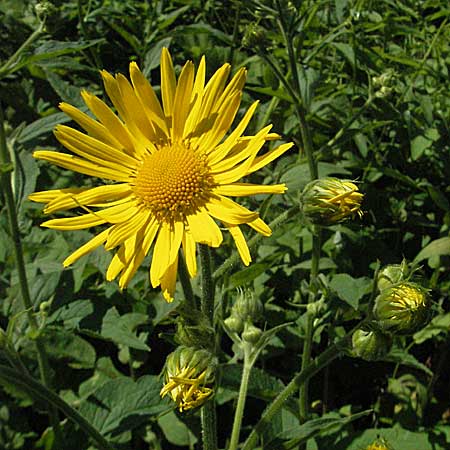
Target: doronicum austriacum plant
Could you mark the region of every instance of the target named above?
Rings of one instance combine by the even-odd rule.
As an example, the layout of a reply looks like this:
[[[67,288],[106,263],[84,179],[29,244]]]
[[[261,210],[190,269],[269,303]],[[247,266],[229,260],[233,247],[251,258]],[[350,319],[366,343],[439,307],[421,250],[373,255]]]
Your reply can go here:
[[[1,179],[0,252],[0,449],[217,450],[297,449],[376,450],[443,450],[450,447],[448,379],[450,214],[448,198],[449,34],[447,2],[276,1],[191,2],[5,1],[0,4],[0,175]]]

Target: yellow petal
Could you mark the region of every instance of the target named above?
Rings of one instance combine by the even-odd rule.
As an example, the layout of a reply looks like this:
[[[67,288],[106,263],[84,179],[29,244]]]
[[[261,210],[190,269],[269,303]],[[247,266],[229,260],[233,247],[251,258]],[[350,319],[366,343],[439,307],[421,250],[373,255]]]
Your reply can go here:
[[[163,112],[159,101],[153,89],[140,70],[135,62],[131,62],[130,65],[130,75],[135,92],[141,103],[142,108],[150,122],[152,123],[159,140],[166,140],[168,136],[168,131]]]
[[[172,142],[176,142],[181,140],[183,136],[186,120],[189,112],[191,95],[194,79],[194,66],[192,62],[188,61],[183,68],[178,80],[174,99],[172,123]]]
[[[219,247],[223,239],[222,232],[215,222],[205,210],[200,210],[195,214],[186,216],[193,237],[196,242],[206,244],[212,247]]]
[[[161,287],[163,295],[165,299],[169,303],[173,301],[176,286],[176,282],[178,263],[178,255],[174,262],[169,266],[164,274],[161,279]]]
[[[63,262],[63,266],[67,267],[71,265],[81,257],[91,252],[97,248],[105,242],[109,231],[108,228],[97,235],[87,242],[66,258]]]
[[[175,96],[176,88],[176,80],[172,60],[168,49],[164,47],[162,50],[161,55],[160,71],[161,73],[161,92],[164,111],[165,115],[168,119],[172,116],[173,106]]]
[[[74,195],[84,191],[89,188],[66,188],[64,189],[58,189],[50,190],[35,192],[29,195],[28,198],[30,200],[41,203],[45,203],[50,202],[61,197],[69,195]]]
[[[55,196],[48,204],[43,211],[47,214],[62,210],[68,210],[80,206],[94,206],[105,203],[110,203],[119,201],[122,202],[130,201],[131,188],[129,184],[125,183],[124,184],[104,185],[89,189],[78,190],[80,192],[69,192],[65,193],[61,192],[59,196]]]
[[[79,156],[101,165],[109,167],[116,170],[120,170],[124,166],[131,170],[135,169],[138,163],[136,159],[131,157],[126,153],[72,128],[62,125],[58,125],[55,129],[54,134],[61,144]]]
[[[270,236],[272,233],[272,231],[268,225],[260,218],[256,219],[256,220],[246,223],[254,229],[259,233],[265,236]]]
[[[186,227],[183,237],[182,244],[185,257],[186,264],[189,274],[191,278],[195,277],[197,272],[196,247],[196,243],[189,228],[190,227]]]
[[[246,183],[235,183],[227,185],[220,185],[215,188],[214,192],[220,195],[240,197],[244,196],[248,196],[262,194],[280,194],[284,193],[287,189],[286,184],[268,185],[262,185]]]
[[[63,112],[69,116],[76,122],[86,131],[93,137],[113,147],[117,148],[121,148],[120,142],[114,136],[111,131],[107,129],[104,125],[93,119],[89,116],[83,112],[73,106],[63,102],[58,106]]]
[[[235,225],[250,222],[258,218],[258,212],[253,212],[242,206],[232,200],[222,196],[213,196],[207,204],[207,209],[210,215],[219,220]]]
[[[247,171],[247,175],[248,174],[252,173],[260,169],[279,157],[292,147],[295,144],[291,143],[286,143],[274,149],[259,157],[255,158],[255,159]]]
[[[238,225],[228,224],[224,222],[224,224],[228,229],[234,240],[240,256],[242,261],[243,261],[244,265],[248,266],[252,260],[247,243],[243,234]]]
[[[86,214],[74,217],[67,218],[53,219],[47,221],[41,224],[41,226],[53,229],[64,230],[77,230],[84,229],[103,224],[107,221],[91,213]]]
[[[160,283],[161,276],[165,273],[169,265],[170,249],[171,232],[169,223],[163,222],[160,227],[153,253],[151,264],[150,275],[151,283],[153,287],[157,287]]]
[[[116,170],[109,167],[102,166],[90,162],[72,155],[51,151],[39,150],[32,153],[34,158],[48,161],[58,166],[91,176],[122,182],[128,182],[132,181],[131,173],[128,171],[120,170]]]
[[[109,250],[121,244],[126,240],[128,240],[131,236],[142,233],[145,228],[148,219],[150,215],[150,211],[146,209],[136,207],[131,210],[132,215],[130,220],[117,224],[110,228],[110,232],[105,246],[105,250]]]

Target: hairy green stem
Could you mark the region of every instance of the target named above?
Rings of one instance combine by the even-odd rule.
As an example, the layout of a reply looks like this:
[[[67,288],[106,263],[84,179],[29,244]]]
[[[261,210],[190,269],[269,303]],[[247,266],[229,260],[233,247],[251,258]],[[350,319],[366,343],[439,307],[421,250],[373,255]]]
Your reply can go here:
[[[311,362],[302,370],[293,377],[293,378],[278,395],[275,399],[266,409],[262,414],[261,418],[251,432],[244,444],[241,450],[252,450],[257,447],[257,442],[258,436],[262,434],[272,419],[280,410],[289,397],[293,395],[298,388],[302,386],[304,382],[308,380],[322,369],[328,365],[342,354],[345,347],[349,342],[354,331],[363,325],[367,319],[364,319],[353,328],[342,338],[336,343],[329,347],[315,359]]]
[[[67,418],[77,425],[89,436],[95,441],[100,450],[114,450],[113,446],[82,416],[73,408],[56,394],[31,377],[6,366],[0,365],[0,382],[14,386],[26,393],[36,400],[51,404],[54,408],[58,408]],[[56,446],[57,449],[62,449],[63,447]]]
[[[42,382],[46,387],[51,387],[48,358],[46,353],[44,344],[39,336],[39,327],[33,311],[33,305],[30,294],[26,272],[21,239],[17,216],[16,206],[13,193],[11,175],[13,168],[12,162],[7,148],[2,105],[0,103],[0,173],[1,187],[4,196],[8,218],[11,237],[14,244],[14,253],[18,275],[20,289],[24,310],[26,311],[28,322],[36,347],[39,370]],[[50,406],[48,411],[50,422],[54,430],[57,447],[62,445],[63,440],[59,423],[58,412],[54,407]]]
[[[240,387],[235,413],[231,437],[230,441],[229,450],[237,450],[239,442],[240,433],[244,412],[249,380],[252,367],[252,363],[248,355],[249,351],[245,351],[244,361]]]
[[[201,311],[209,320],[211,327],[214,327],[214,301],[215,297],[214,282],[212,275],[210,251],[208,246],[200,244],[199,249],[201,268],[201,281],[202,285],[201,306]],[[201,410],[202,439],[203,443],[203,450],[217,450],[217,436],[216,413],[214,399],[205,403]]]
[[[319,267],[321,248],[321,227],[315,226],[313,231],[312,254],[310,278],[310,284],[308,300],[308,304],[310,304],[316,300],[317,290],[317,278],[319,271]],[[311,358],[311,352],[313,339],[315,314],[309,307],[307,310],[307,316],[301,366],[302,371],[310,364]],[[309,411],[309,380],[305,380],[299,391],[299,415],[300,423],[304,423],[308,419]]]

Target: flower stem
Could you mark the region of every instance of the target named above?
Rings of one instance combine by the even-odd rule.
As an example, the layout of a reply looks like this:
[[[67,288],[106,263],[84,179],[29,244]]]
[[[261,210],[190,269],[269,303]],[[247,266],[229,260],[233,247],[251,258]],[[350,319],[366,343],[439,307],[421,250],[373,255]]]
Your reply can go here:
[[[345,347],[350,339],[354,331],[360,327],[367,320],[363,320],[356,326],[352,329],[342,338],[337,342],[329,347],[314,360],[298,373],[293,378],[266,409],[258,422],[251,432],[244,444],[241,450],[252,450],[257,447],[256,443],[259,435],[265,430],[272,419],[279,411],[288,398],[305,382],[341,355]]]
[[[315,301],[317,293],[317,278],[319,270],[319,266],[321,249],[321,227],[315,226],[313,231],[312,254],[310,278],[310,283],[308,301],[308,305]],[[304,343],[302,355],[301,369],[302,371],[310,364],[311,358],[311,353],[314,330],[314,323],[315,315],[309,307],[306,312],[307,316]],[[300,423],[304,423],[307,420],[309,412],[309,380],[305,380],[299,391],[299,417]]]
[[[0,382],[13,385],[30,395],[33,399],[51,404],[55,409],[58,408],[66,417],[77,425],[89,436],[94,440],[100,450],[114,450],[113,446],[82,416],[73,408],[56,394],[34,379],[9,367],[0,365]],[[59,449],[64,447],[54,447]]]
[[[229,448],[229,450],[237,450],[239,442],[239,438],[242,422],[248,387],[249,380],[252,367],[252,364],[247,354],[249,352],[245,352],[244,362],[239,393],[236,408],[233,425]]]
[[[50,379],[48,358],[46,353],[44,344],[40,338],[39,333],[39,327],[33,311],[33,305],[30,294],[26,272],[19,226],[18,224],[16,206],[13,193],[11,175],[13,168],[12,162],[7,148],[2,105],[0,103],[0,173],[1,187],[4,195],[9,223],[10,232],[14,245],[14,253],[19,280],[20,291],[24,309],[26,312],[28,323],[35,343],[41,380],[44,385],[49,388],[51,385]],[[59,423],[58,412],[53,406],[49,405],[49,418],[55,434],[55,444],[57,448],[62,447],[63,440]]]
[[[201,311],[209,320],[211,327],[214,327],[214,281],[212,276],[210,250],[208,246],[200,244],[199,249],[201,268],[201,281],[202,285],[201,306]],[[217,435],[216,414],[214,398],[206,403],[201,410],[201,417],[203,450],[217,450]]]

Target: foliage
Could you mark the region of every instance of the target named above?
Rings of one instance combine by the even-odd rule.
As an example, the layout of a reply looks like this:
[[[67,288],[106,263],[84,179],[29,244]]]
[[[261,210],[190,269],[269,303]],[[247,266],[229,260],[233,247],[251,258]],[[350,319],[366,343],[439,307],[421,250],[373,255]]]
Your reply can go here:
[[[309,419],[300,426],[296,397],[291,397],[265,427],[259,448],[362,449],[381,436],[395,449],[444,449],[450,446],[449,398],[450,280],[450,185],[450,82],[450,11],[445,0],[398,1],[342,0],[253,1],[179,0],[142,2],[108,0],[41,2],[4,0],[0,5],[0,97],[4,113],[8,148],[14,167],[12,182],[37,332],[48,350],[53,390],[120,450],[194,448],[200,438],[200,413],[179,414],[168,400],[159,396],[163,380],[159,377],[167,355],[174,350],[177,310],[184,295],[180,284],[174,303],[167,304],[158,290],[149,287],[147,259],[124,292],[103,277],[111,256],[101,248],[64,271],[61,262],[92,235],[88,231],[64,233],[38,228],[43,219],[41,207],[26,200],[32,191],[90,183],[73,173],[34,160],[31,155],[36,148],[61,149],[52,134],[53,127],[70,119],[58,110],[60,100],[85,109],[80,93],[83,88],[105,99],[99,70],[127,73],[129,61],[136,61],[154,86],[159,86],[160,48],[169,47],[178,69],[188,58],[197,63],[206,54],[208,76],[227,60],[235,71],[244,65],[248,69],[243,108],[259,99],[258,113],[249,126],[253,131],[270,122],[286,142],[293,140],[297,146],[250,181],[261,183],[286,182],[289,191],[283,196],[244,199],[270,223],[275,221],[272,237],[252,240],[254,233],[248,232],[254,262],[246,269],[241,263],[227,264],[233,248],[229,241],[213,253],[216,287],[216,339],[220,344],[220,368],[214,400],[219,414],[219,448],[228,448],[245,351],[220,329],[232,310],[237,287],[249,287],[265,306],[260,329],[279,329],[266,337],[249,380],[248,397],[241,433],[241,442],[251,433],[264,410],[299,371],[309,318],[313,316],[312,353],[314,357],[335,343],[371,311],[377,267],[406,260],[415,263],[413,278],[430,291],[434,316],[430,323],[412,336],[397,337],[392,350],[377,362],[341,356],[317,374],[309,387]],[[300,94],[320,177],[331,176],[353,180],[364,195],[362,218],[323,228],[317,279],[311,286],[310,274],[314,267],[313,230],[297,208],[283,222],[275,220],[298,203],[302,189],[312,180],[295,98]],[[35,337],[23,308],[14,248],[3,198],[0,220],[0,325],[6,336],[1,338],[0,364],[12,364],[39,380]],[[0,391],[0,448],[56,449],[43,402],[7,382]],[[73,422],[62,421],[65,448],[96,448]],[[290,90],[296,79],[285,40],[290,41],[300,58],[295,61],[299,93]],[[43,29],[17,58],[14,53],[46,20]],[[196,278],[193,287],[196,298],[203,293]],[[2,173],[9,173],[11,167],[1,167]]]

